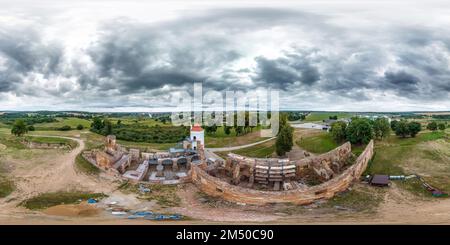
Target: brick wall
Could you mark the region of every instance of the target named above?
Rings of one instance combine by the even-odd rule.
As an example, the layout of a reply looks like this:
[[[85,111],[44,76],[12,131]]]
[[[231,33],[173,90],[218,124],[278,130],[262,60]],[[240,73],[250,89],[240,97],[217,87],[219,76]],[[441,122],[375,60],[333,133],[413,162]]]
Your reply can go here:
[[[366,168],[368,163],[373,155],[373,148],[374,144],[372,140],[357,159],[355,163],[340,174],[330,180],[319,185],[299,189],[284,191],[261,191],[232,185],[208,174],[203,170],[197,166],[192,165],[192,181],[202,191],[212,196],[223,198],[228,201],[235,202],[260,205],[270,203],[284,203],[307,204],[319,199],[327,199],[332,197],[337,193],[345,190],[351,185],[353,181],[358,180]],[[342,149],[351,150],[351,147],[348,143],[331,152],[317,157],[319,158],[328,157],[335,157],[332,152],[339,152],[343,153]]]

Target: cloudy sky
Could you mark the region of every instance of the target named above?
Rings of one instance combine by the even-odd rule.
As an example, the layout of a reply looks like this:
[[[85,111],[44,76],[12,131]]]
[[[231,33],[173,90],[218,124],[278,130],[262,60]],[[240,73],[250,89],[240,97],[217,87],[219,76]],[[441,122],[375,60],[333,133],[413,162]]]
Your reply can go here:
[[[280,105],[282,109],[315,110],[384,111],[450,110],[450,1],[378,1],[374,2],[350,1],[271,2],[249,1],[245,4],[229,1],[108,1],[104,0],[84,1],[0,1],[0,110],[77,110],[100,111],[144,111],[167,110],[174,106],[173,100],[184,91],[192,92],[193,82],[203,82],[203,90],[253,92],[268,88],[280,90]]]

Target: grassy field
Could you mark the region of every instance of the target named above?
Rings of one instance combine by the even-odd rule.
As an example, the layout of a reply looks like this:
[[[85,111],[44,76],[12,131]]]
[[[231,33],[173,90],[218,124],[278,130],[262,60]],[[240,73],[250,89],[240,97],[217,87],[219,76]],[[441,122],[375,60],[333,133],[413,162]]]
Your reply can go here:
[[[433,185],[446,191],[450,191],[450,142],[444,139],[445,132],[428,132],[420,134],[415,138],[407,138],[403,139],[395,136],[390,137],[384,141],[378,141],[375,145],[375,155],[373,160],[366,171],[367,174],[377,174],[400,175],[419,174],[428,182]],[[403,182],[398,182],[400,187],[419,195],[430,194],[423,191],[423,187],[414,180],[410,180]]]
[[[0,131],[0,143],[4,145],[8,148],[21,149],[26,149],[26,146],[21,143],[21,138],[16,137],[10,134],[9,131],[5,132],[4,131]]]
[[[212,148],[216,148],[234,146],[249,144],[257,142],[268,138],[260,137],[260,129],[258,128],[253,129],[253,132],[248,133],[244,135],[236,136],[233,128],[229,136],[224,133],[223,127],[219,127],[214,135],[205,135],[206,147]]]
[[[375,188],[360,184],[353,187],[352,189],[338,194],[326,202],[322,207],[333,208],[338,208],[346,210],[361,212],[374,212],[379,205],[383,200],[384,195],[388,189],[379,188]]]
[[[82,157],[81,153],[76,157],[75,162],[76,169],[84,173],[91,175],[98,175],[100,172],[100,170],[85,159]]]
[[[177,193],[177,189],[180,187],[176,185],[167,185],[153,184],[146,186],[152,191],[148,193],[141,193],[139,190],[139,185],[133,184],[129,182],[125,182],[118,188],[122,191],[126,193],[131,193],[138,194],[139,199],[149,200],[154,200],[159,205],[164,208],[165,207],[175,207],[181,205],[181,200]]]
[[[35,124],[34,127],[38,130],[54,130],[63,126],[69,126],[73,129],[76,129],[77,126],[81,124],[85,128],[89,128],[91,124],[91,121],[84,119],[77,118],[71,117],[67,117],[69,118],[56,118],[57,122]]]
[[[304,137],[300,139],[295,142],[299,147],[309,152],[318,154],[323,153],[325,153],[339,146],[336,142],[332,139],[330,134],[325,132],[323,132],[316,135],[309,137]]]
[[[78,203],[82,200],[87,200],[91,198],[95,198],[100,199],[107,196],[102,193],[97,193],[75,192],[55,192],[51,193],[44,193],[30,199],[28,199],[21,203],[21,205],[31,210],[40,210],[48,208],[54,206],[64,204],[73,204]]]
[[[75,141],[68,139],[61,138],[47,137],[46,137],[27,136],[26,135],[25,139],[32,142],[39,143],[57,144],[61,144],[66,145],[71,147],[72,149],[77,147],[78,143]]]
[[[264,158],[271,157],[275,151],[275,139],[270,141],[260,144],[254,146],[233,151],[233,153],[238,154],[244,156],[260,158]]]
[[[343,143],[339,144],[335,142],[329,133],[322,131],[302,138],[295,141],[296,144],[301,148],[311,153],[320,154],[328,152],[343,144]],[[352,145],[352,153],[358,156],[365,149],[365,145]]]
[[[329,119],[330,116],[338,116],[338,118],[347,118],[352,117],[352,115],[351,113],[343,112],[311,112],[305,119],[304,121],[311,122],[318,121],[322,121],[328,119]]]

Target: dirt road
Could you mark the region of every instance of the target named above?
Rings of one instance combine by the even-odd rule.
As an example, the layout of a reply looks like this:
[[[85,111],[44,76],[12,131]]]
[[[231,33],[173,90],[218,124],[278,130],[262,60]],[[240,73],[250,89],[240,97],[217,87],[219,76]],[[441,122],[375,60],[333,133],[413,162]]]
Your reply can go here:
[[[14,181],[16,189],[8,198],[0,199],[0,224],[2,219],[6,219],[14,217],[18,217],[22,218],[24,215],[37,213],[17,206],[22,201],[42,193],[61,191],[70,191],[77,190],[87,192],[100,192],[107,193],[113,191],[114,187],[110,182],[102,181],[99,177],[89,176],[79,172],[75,168],[75,158],[84,148],[84,143],[81,139],[69,137],[57,137],[77,141],[78,146],[69,152],[60,150],[48,150],[50,154],[41,154],[37,157],[24,161],[14,161],[14,168],[10,174]],[[57,136],[44,136],[47,137],[55,137]]]

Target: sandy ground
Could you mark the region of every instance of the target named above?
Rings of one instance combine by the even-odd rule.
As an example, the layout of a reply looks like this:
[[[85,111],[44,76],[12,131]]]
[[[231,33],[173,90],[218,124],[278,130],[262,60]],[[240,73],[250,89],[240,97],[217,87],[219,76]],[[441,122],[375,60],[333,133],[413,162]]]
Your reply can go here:
[[[27,215],[36,213],[18,206],[22,201],[42,193],[60,191],[80,190],[85,191],[110,193],[114,190],[114,186],[109,182],[102,181],[101,179],[85,175],[77,172],[74,167],[75,157],[81,152],[84,147],[84,142],[76,138],[68,138],[78,142],[78,147],[67,153],[62,151],[55,154],[49,154],[48,156],[37,159],[32,159],[28,161],[18,162],[14,162],[15,166],[10,174],[13,176],[16,187],[16,190],[8,197],[0,200],[0,224],[3,220],[15,217],[22,217]]]
[[[6,198],[0,200],[0,224],[212,224],[223,223],[246,224],[367,224],[450,224],[450,199],[442,199],[424,200],[416,197],[398,188],[394,184],[386,193],[385,200],[374,213],[355,213],[336,210],[326,211],[313,205],[304,207],[302,212],[291,214],[276,211],[271,207],[260,207],[220,203],[215,207],[206,203],[199,198],[195,185],[189,184],[179,190],[178,194],[183,202],[179,207],[168,208],[164,211],[175,213],[180,213],[191,218],[190,220],[182,221],[159,222],[144,220],[132,220],[112,216],[101,206],[106,202],[117,201],[131,209],[152,210],[157,206],[152,202],[139,200],[131,194],[125,194],[116,190],[117,186],[110,181],[99,177],[88,176],[78,172],[74,168],[74,160],[84,147],[84,142],[76,138],[70,138],[78,142],[79,146],[70,152],[63,152],[39,159],[32,159],[43,163],[34,165],[32,161],[12,170],[11,174],[14,178],[17,186],[16,191]],[[98,209],[84,205],[61,205],[48,209],[44,212],[32,211],[17,206],[20,202],[41,193],[59,191],[75,190],[107,193],[110,197],[97,205]]]

